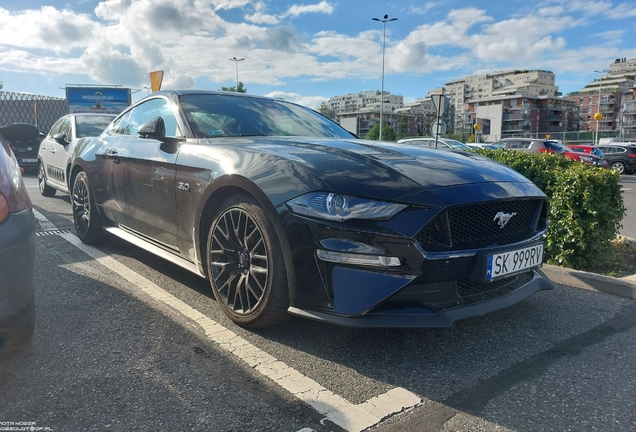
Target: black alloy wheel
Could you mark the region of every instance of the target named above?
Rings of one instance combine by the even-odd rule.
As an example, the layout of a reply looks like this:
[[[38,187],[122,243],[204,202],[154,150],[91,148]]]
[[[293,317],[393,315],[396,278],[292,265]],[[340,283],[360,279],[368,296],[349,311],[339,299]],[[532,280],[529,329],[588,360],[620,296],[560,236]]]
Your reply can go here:
[[[46,177],[44,165],[41,161],[38,165],[38,182],[39,190],[42,195],[46,197],[53,197],[56,193],[56,189],[53,188],[47,185],[46,181]]]
[[[90,244],[94,244],[101,238],[102,232],[102,228],[95,207],[94,201],[90,192],[87,174],[82,171],[75,178],[71,197],[73,218],[77,236],[83,243]]]
[[[610,164],[610,169],[621,175],[625,173],[626,169],[625,163],[620,161],[615,161]]]
[[[237,324],[249,328],[264,327],[276,324],[287,319],[288,298],[287,279],[282,250],[271,223],[261,206],[250,197],[241,195],[226,200],[214,217],[208,236],[207,258],[209,279],[216,298],[226,315]]]

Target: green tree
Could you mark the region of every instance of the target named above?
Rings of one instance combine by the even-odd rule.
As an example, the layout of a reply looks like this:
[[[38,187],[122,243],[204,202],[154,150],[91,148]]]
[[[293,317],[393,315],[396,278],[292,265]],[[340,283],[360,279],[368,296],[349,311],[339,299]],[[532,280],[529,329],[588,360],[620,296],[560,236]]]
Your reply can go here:
[[[318,112],[319,112],[324,116],[329,118],[333,120],[335,120],[335,114],[334,110],[324,105],[322,105],[318,108]]]
[[[397,134],[395,138],[398,140],[406,137],[409,136],[408,123],[407,118],[405,117],[401,117],[398,124],[398,129]]]
[[[385,123],[382,130],[382,141],[396,141],[397,135],[393,127]],[[365,139],[374,140],[379,140],[379,125],[377,122],[369,131]]]
[[[221,91],[235,92],[246,93],[247,91],[242,82],[239,82],[238,85],[238,91],[236,86],[227,87],[223,87],[222,86]]]

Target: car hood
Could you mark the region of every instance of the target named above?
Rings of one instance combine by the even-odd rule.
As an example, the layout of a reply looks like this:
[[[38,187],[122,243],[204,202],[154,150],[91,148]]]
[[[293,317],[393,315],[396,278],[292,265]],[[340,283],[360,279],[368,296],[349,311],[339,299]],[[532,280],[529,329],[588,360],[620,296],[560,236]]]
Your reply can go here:
[[[463,186],[462,190],[466,191],[484,188],[483,184],[522,184],[525,191],[529,185],[535,195],[543,195],[528,179],[506,166],[490,159],[473,153],[449,150],[431,149],[402,144],[351,139],[279,138],[260,137],[256,139],[246,138],[209,141],[214,146],[227,144],[244,151],[257,154],[261,160],[275,161],[283,158],[294,163],[297,168],[311,172],[326,188],[343,193],[385,199],[401,199],[413,201],[405,197],[418,195],[425,191],[441,190]],[[498,188],[511,189],[510,185]]]

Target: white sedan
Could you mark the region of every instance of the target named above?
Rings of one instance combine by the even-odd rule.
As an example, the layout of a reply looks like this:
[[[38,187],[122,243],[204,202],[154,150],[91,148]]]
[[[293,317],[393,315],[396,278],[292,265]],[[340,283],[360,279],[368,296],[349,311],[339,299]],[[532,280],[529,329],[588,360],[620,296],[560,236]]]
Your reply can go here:
[[[77,141],[82,138],[99,136],[103,130],[107,127],[116,116],[111,114],[91,113],[79,113],[77,114],[70,114],[62,117],[53,125],[48,134],[41,142],[38,153],[38,180],[40,193],[46,197],[53,197],[57,190],[69,193],[68,177],[72,154]]]

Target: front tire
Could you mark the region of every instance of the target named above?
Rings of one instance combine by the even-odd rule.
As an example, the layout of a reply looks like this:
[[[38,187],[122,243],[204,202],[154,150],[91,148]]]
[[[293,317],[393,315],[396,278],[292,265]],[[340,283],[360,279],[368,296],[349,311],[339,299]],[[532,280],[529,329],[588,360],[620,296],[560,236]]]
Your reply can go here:
[[[85,244],[93,244],[98,242],[101,238],[103,234],[102,228],[92,195],[90,189],[87,175],[83,171],[78,173],[73,183],[72,196],[71,194],[73,216],[74,224],[78,238]]]
[[[278,324],[290,318],[287,312],[289,300],[287,277],[282,249],[271,221],[259,203],[249,195],[238,195],[225,200],[215,214],[208,234],[207,249],[208,276],[215,296],[223,311],[234,323],[247,328],[259,328]]]
[[[47,197],[53,197],[56,193],[56,189],[53,188],[47,185],[46,179],[46,175],[44,165],[41,161],[38,165],[38,182],[39,190],[42,196]]]
[[[624,163],[620,161],[616,161],[611,163],[610,168],[611,169],[620,175],[624,174],[626,170],[626,167]]]

